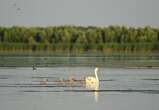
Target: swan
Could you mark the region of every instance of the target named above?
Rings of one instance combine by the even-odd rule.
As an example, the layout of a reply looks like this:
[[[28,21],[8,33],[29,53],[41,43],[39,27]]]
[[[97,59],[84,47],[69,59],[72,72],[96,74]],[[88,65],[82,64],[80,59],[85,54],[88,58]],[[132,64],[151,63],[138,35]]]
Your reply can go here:
[[[98,73],[98,68],[96,67],[94,71],[95,71],[95,77],[91,76],[86,77],[85,80],[85,85],[87,89],[93,89],[94,91],[94,97],[96,102],[98,102],[99,94],[98,89],[99,91],[99,80],[98,75],[97,71]]]
[[[98,72],[98,68],[96,67],[94,71],[95,71],[95,77],[91,76],[89,76],[85,78],[86,86],[87,88],[91,88],[94,89],[99,87],[99,80],[97,72]]]

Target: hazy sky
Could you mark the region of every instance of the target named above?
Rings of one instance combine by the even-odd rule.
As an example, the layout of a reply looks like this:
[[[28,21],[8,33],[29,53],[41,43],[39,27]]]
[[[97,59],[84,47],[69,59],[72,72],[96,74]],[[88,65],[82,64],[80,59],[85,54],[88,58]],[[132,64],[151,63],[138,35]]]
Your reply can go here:
[[[0,0],[0,26],[11,26],[15,25],[26,26],[51,26],[64,25],[68,25],[97,26],[119,25],[136,26],[143,26],[148,25],[156,27],[159,27],[159,0]]]

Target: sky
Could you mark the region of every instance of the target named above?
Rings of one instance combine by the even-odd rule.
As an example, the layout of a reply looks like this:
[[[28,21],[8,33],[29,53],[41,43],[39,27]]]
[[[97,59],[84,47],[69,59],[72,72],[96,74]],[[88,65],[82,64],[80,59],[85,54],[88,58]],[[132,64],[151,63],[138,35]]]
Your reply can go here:
[[[121,25],[130,26],[141,27],[149,25],[150,26],[155,27],[159,27],[159,0],[0,0],[0,26],[39,26],[43,27],[50,26],[71,25],[84,26],[99,26],[103,27],[111,25]]]

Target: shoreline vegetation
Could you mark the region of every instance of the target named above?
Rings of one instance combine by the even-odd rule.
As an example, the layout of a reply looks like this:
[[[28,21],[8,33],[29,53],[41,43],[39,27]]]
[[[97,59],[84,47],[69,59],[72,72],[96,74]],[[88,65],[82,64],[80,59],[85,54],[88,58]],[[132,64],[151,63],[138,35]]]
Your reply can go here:
[[[142,27],[137,28],[122,26],[97,27],[91,27],[69,26],[47,27],[26,27],[14,26],[12,27],[0,27],[0,55],[11,54],[15,54],[19,53],[23,55],[28,54],[34,55],[42,54],[40,55],[46,54],[50,55],[56,53],[60,53],[68,55],[71,54],[75,55],[73,54],[94,53],[102,53],[106,54],[119,53],[131,54],[144,53],[158,53],[159,51],[159,29],[148,26],[141,28]]]

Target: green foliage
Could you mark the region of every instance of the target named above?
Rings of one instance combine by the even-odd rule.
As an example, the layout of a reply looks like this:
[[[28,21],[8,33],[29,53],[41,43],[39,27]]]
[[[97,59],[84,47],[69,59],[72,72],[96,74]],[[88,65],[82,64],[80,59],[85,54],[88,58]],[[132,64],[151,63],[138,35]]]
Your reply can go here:
[[[38,27],[30,27],[30,28],[14,26],[9,28],[4,27],[0,27],[0,51],[60,51],[75,52],[96,51],[109,52],[118,51],[116,52],[121,51],[125,52],[129,51],[133,52],[134,51],[159,51],[159,29],[148,26],[141,28],[142,27],[137,28],[122,26],[112,26],[100,28],[98,27],[80,27],[70,26],[48,27],[44,28]]]

